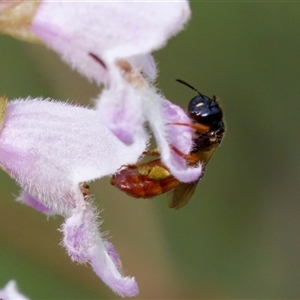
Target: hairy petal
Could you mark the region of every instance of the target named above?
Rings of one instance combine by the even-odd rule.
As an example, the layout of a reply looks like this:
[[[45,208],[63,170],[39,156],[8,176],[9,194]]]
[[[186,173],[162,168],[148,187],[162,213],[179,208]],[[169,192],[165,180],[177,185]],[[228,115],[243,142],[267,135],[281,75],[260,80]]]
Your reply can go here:
[[[84,201],[81,195],[81,201],[77,201],[77,205],[72,212],[70,217],[67,218],[61,229],[64,235],[62,243],[72,260],[81,263],[90,263],[95,272],[113,291],[122,296],[130,297],[135,296],[138,292],[137,284],[134,278],[129,277],[125,277],[120,273],[121,267],[119,257],[115,251],[113,246],[102,238],[98,230],[100,224],[95,211],[90,201]]]
[[[190,125],[191,121],[185,112],[178,106],[173,104],[169,100],[161,99],[162,109],[162,116],[166,125],[166,132],[167,138],[169,143],[176,147],[185,153],[190,153],[192,146],[192,142],[193,130],[188,126],[183,126],[186,125]],[[183,125],[175,124],[173,123],[179,123]]]
[[[146,147],[147,137],[142,130],[138,139],[130,147],[125,145],[110,132],[98,119],[96,111],[86,108],[73,106],[69,104],[37,99],[27,99],[27,101],[17,100],[9,103],[0,135],[0,165],[12,177],[17,180],[23,189],[33,198],[40,202],[51,211],[64,214],[74,206],[74,198],[80,182],[93,180],[116,172],[121,165],[135,163]]]
[[[91,202],[80,201],[80,200],[76,202],[76,207],[71,211],[71,215],[67,218],[61,229],[64,235],[62,242],[62,244],[66,249],[68,253],[72,260],[81,263],[85,263],[89,261],[89,248],[95,244],[96,237],[98,234],[98,224],[96,220],[96,216],[91,206]],[[82,197],[79,192],[77,197]]]
[[[152,102],[148,102],[149,108],[147,109],[148,113],[147,118],[161,151],[161,158],[163,162],[168,168],[172,174],[175,177],[182,182],[192,182],[198,180],[202,171],[202,166],[200,165],[195,168],[188,168],[185,160],[177,154],[171,149],[170,145],[174,146],[184,153],[189,153],[192,146],[192,131],[189,126],[172,125],[172,123],[177,123],[190,124],[190,120],[182,109],[168,101],[163,99],[158,95],[152,98]]]
[[[51,215],[55,214],[55,211],[52,210],[39,201],[34,198],[29,194],[26,191],[22,191],[20,195],[16,200],[17,201],[28,205],[35,209],[35,210],[40,211],[40,212],[50,216]]]
[[[89,53],[93,53],[99,57],[108,65],[113,64],[116,60],[133,57],[137,65],[143,66],[144,59],[141,55],[147,55],[152,51],[158,49],[164,45],[167,39],[182,29],[190,14],[190,10],[187,1],[167,2],[154,2],[150,1],[136,2],[121,1],[115,2],[76,2],[54,1],[42,1],[32,23],[32,32],[61,55],[72,66],[89,78],[99,82],[110,82],[109,74],[95,62],[93,63]]]
[[[140,80],[135,78],[136,82],[134,84],[131,79],[125,80],[116,67],[112,68],[115,72],[114,80],[108,88],[103,90],[98,99],[96,108],[98,112],[100,121],[108,128],[123,142],[129,145],[135,141],[140,134],[140,130],[143,130],[143,124],[145,120],[143,113],[143,101],[144,103],[142,88],[144,81],[141,77]],[[134,77],[135,75],[130,74],[129,76]],[[140,85],[137,89],[135,85]]]
[[[106,284],[112,288],[115,292],[123,297],[132,297],[137,295],[139,291],[137,284],[134,277],[123,277],[119,270],[120,265],[115,265],[115,261],[114,256],[112,257],[110,252],[105,252],[108,254],[104,256],[98,255],[99,251],[102,251],[103,247],[107,250],[106,248],[107,246],[102,240],[98,239],[96,243],[95,247],[91,248],[90,254],[91,256],[91,263],[93,268],[95,272]],[[111,246],[109,250],[111,252]]]

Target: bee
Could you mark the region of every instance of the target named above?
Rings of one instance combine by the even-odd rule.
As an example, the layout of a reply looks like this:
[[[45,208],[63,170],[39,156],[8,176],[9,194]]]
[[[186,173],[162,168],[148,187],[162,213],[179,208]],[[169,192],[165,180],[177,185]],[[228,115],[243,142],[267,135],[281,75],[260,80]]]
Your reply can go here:
[[[169,191],[174,190],[169,203],[169,208],[180,209],[188,203],[195,191],[199,180],[204,176],[205,167],[220,144],[225,132],[225,126],[223,120],[223,113],[217,101],[216,96],[210,98],[202,94],[191,85],[182,80],[178,79],[176,81],[187,86],[198,93],[191,99],[188,105],[187,114],[190,118],[192,122],[191,124],[177,123],[170,123],[174,125],[190,126],[194,131],[192,148],[190,154],[185,154],[171,144],[171,148],[180,156],[184,158],[189,166],[194,166],[201,162],[203,166],[203,170],[199,179],[195,182],[185,183],[181,182],[173,176],[159,158],[149,162],[127,165],[111,177],[111,184],[127,194],[137,198],[151,198]],[[144,153],[147,155],[159,155],[159,150],[155,149]]]

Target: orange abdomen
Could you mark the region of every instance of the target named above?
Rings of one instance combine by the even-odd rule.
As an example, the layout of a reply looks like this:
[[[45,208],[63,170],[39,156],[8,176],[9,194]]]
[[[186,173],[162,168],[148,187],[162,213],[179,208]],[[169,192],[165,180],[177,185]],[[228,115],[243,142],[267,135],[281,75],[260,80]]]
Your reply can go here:
[[[111,179],[111,184],[119,189],[124,192],[133,197],[140,198],[151,198],[164,193],[172,189],[179,184],[179,181],[171,175],[163,179],[153,179],[146,175],[140,174],[138,166],[130,166],[113,175]]]

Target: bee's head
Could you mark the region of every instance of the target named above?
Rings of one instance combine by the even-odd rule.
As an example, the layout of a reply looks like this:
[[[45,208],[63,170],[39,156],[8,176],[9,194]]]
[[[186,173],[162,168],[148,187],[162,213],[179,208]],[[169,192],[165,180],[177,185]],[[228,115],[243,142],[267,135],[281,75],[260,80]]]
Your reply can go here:
[[[222,111],[219,105],[216,100],[215,95],[212,99],[199,93],[200,94],[196,96],[190,100],[188,107],[188,113],[189,117],[198,123],[205,125],[212,126],[222,121],[223,115]]]
[[[196,91],[198,95],[191,99],[188,106],[188,114],[191,119],[196,122],[205,125],[209,126],[211,129],[215,128],[217,129],[222,123],[223,114],[221,109],[214,95],[212,99],[202,94],[196,89],[185,81],[178,79],[175,80],[183,84]]]

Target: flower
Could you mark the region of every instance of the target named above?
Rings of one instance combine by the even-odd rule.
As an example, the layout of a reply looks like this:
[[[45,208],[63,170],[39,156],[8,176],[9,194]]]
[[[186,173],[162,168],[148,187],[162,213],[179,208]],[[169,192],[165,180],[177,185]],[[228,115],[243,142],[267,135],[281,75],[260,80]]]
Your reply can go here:
[[[0,167],[17,181],[23,190],[18,200],[48,215],[59,214],[65,217],[65,221],[61,228],[63,235],[62,244],[73,261],[81,263],[90,263],[96,274],[117,293],[122,296],[133,296],[137,294],[138,290],[136,282],[134,278],[122,276],[118,255],[111,244],[102,236],[98,229],[101,223],[85,182],[115,173],[121,165],[135,163],[146,148],[148,141],[148,136],[143,130],[139,130],[139,136],[136,142],[130,145],[124,144],[101,123],[95,110],[60,102],[40,99],[18,99],[7,103],[6,99],[2,97],[0,103]],[[163,116],[169,122],[180,121],[187,122],[188,118],[181,109],[163,99]],[[183,126],[169,125],[169,129],[173,144],[180,143],[188,144],[191,139],[191,131],[189,127]]]
[[[190,120],[183,110],[166,100],[155,88],[156,68],[151,52],[162,47],[170,37],[182,29],[190,14],[187,1],[169,2],[102,2],[85,2],[47,1],[43,0],[25,18],[32,18],[31,23],[21,21],[17,27],[18,36],[33,41],[40,40],[60,54],[64,60],[91,80],[104,85],[104,89],[96,100],[95,110],[47,99],[18,99],[8,103],[4,98],[0,98],[0,118],[3,122],[0,129],[0,166],[23,188],[18,200],[48,215],[59,214],[65,217],[65,221],[60,230],[63,235],[62,243],[71,259],[80,263],[90,263],[96,274],[119,295],[126,297],[134,296],[139,292],[135,278],[122,276],[120,259],[114,248],[98,230],[101,222],[89,192],[87,182],[115,173],[123,165],[136,163],[148,147],[149,136],[143,125],[148,122],[161,152],[161,159],[173,175],[183,182],[192,182],[198,179],[202,170],[201,165],[193,168],[188,167],[185,160],[172,150],[171,144],[186,154],[190,151],[192,144],[192,131],[190,127],[177,124],[189,124]],[[20,6],[5,7],[4,13],[15,18],[13,12]],[[4,26],[6,33],[17,35],[11,29]]]
[[[100,1],[94,2],[84,1],[78,2],[41,0],[33,3],[25,1],[13,6],[1,3],[4,7],[0,16],[0,30],[29,41],[42,42],[60,54],[64,60],[88,78],[100,84],[104,84],[104,89],[95,101],[100,121],[109,129],[123,142],[129,145],[136,142],[139,136],[139,130],[148,122],[160,149],[162,161],[176,178],[182,182],[190,182],[198,180],[202,171],[201,165],[191,168],[171,149],[167,123],[163,117],[163,101],[164,97],[160,95],[153,85],[156,75],[156,67],[151,52],[164,46],[168,39],[180,31],[189,18],[190,14],[189,4],[185,0],[173,2],[154,2]],[[186,145],[178,145],[178,149],[184,152]]]
[[[10,280],[3,289],[0,289],[0,299],[9,300],[30,300],[19,292],[17,288],[16,282],[14,280]]]
[[[90,263],[96,272],[114,291],[123,296],[134,296],[138,290],[134,278],[123,277],[119,271],[111,250],[107,251],[107,244],[98,231],[99,223],[97,213],[89,196],[82,193],[85,186],[81,184],[116,172],[121,165],[136,162],[146,146],[148,137],[144,132],[140,131],[138,142],[131,146],[127,146],[114,136],[99,120],[95,110],[64,103],[39,99],[18,99],[7,104],[6,99],[2,99],[2,125],[0,135],[0,165],[8,174],[18,182],[23,190],[18,200],[29,205],[46,214],[59,214],[67,218],[61,230],[63,234],[63,245],[72,259],[81,263]]]
[[[31,32],[41,39],[44,43],[60,54],[65,61],[85,76],[99,84],[104,84],[104,89],[96,100],[96,107],[100,121],[108,128],[124,143],[130,145],[138,141],[140,129],[144,127],[144,123],[148,122],[161,151],[161,157],[163,162],[174,176],[183,182],[192,182],[198,179],[202,171],[201,165],[195,168],[189,168],[181,157],[173,151],[170,146],[169,126],[164,118],[164,99],[153,86],[156,75],[156,67],[151,52],[164,46],[168,39],[182,29],[191,14],[187,1],[167,2],[158,2],[146,1],[142,2],[112,1],[91,2],[87,1],[76,2],[56,1],[41,1],[32,22]],[[188,148],[185,144],[178,144],[178,148],[183,152]]]

